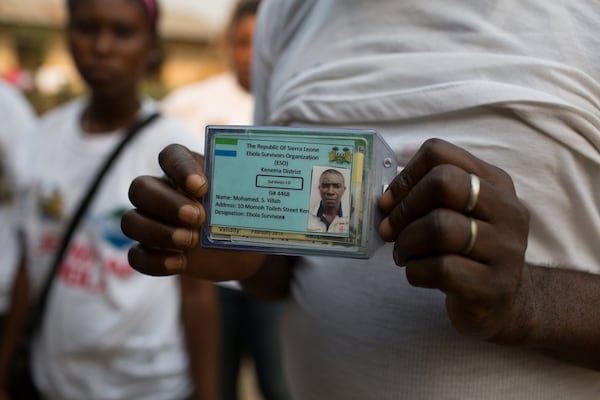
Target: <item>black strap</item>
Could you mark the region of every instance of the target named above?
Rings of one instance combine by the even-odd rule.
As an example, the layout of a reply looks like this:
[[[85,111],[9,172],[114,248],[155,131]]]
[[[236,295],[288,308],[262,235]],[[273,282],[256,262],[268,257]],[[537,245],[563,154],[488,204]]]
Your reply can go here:
[[[66,251],[69,247],[70,241],[75,230],[98,189],[102,180],[114,161],[126,146],[141,130],[161,115],[157,111],[140,120],[130,127],[119,144],[115,148],[105,161],[101,168],[96,175],[89,187],[87,193],[80,203],[77,210],[71,219],[63,237],[61,245],[54,258],[50,269],[39,294],[33,307],[30,311],[28,322],[27,331],[24,333],[31,339],[39,327],[42,321],[51,287],[55,277],[59,269]]]

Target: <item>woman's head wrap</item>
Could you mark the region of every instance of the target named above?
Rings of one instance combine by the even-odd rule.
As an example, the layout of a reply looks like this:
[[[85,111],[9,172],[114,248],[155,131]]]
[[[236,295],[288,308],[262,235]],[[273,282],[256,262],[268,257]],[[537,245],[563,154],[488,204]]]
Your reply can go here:
[[[158,0],[140,0],[140,2],[143,6],[148,18],[152,32],[157,33],[157,28],[160,15],[160,9],[159,5]],[[67,0],[67,5],[71,11],[75,6],[76,0]]]
[[[143,3],[148,15],[152,30],[157,33],[157,27],[160,14],[160,10],[159,5],[157,0],[142,0]]]

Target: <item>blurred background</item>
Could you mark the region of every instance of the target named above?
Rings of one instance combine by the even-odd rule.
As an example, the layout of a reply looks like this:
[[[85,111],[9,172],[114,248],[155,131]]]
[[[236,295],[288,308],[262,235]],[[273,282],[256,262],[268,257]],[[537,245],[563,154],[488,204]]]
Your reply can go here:
[[[82,85],[70,60],[66,47],[63,33],[65,0],[0,0],[0,77],[18,87],[24,92],[39,113],[43,112],[82,92]],[[169,91],[184,84],[199,80],[221,71],[225,68],[224,60],[219,49],[221,35],[236,0],[162,0],[161,32],[164,50],[164,60],[159,70],[147,79],[143,89],[145,93],[157,99],[162,98]]]
[[[0,0],[0,78],[19,88],[31,102],[36,111],[40,114],[82,93],[83,86],[68,53],[63,28],[65,21],[65,0]],[[227,69],[221,50],[222,35],[237,0],[161,0],[162,14],[160,28],[164,53],[164,59],[159,69],[144,82],[143,93],[159,100],[170,91],[182,85],[203,79]],[[255,377],[248,361],[242,361],[240,398],[246,400],[260,400]]]

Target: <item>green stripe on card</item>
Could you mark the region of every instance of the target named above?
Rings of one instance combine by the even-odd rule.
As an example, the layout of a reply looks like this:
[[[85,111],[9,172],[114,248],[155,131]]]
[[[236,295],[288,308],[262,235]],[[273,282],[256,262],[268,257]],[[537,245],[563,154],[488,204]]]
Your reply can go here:
[[[216,138],[215,140],[215,144],[230,145],[237,145],[238,143],[238,139],[230,138]]]

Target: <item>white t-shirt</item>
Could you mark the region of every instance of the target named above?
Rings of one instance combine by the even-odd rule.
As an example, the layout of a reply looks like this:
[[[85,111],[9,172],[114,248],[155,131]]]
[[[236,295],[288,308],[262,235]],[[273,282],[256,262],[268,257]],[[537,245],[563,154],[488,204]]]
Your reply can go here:
[[[251,125],[254,105],[253,97],[239,85],[234,75],[230,72],[224,72],[196,83],[190,84],[177,89],[164,98],[161,104],[162,110],[167,114],[179,120],[195,132],[204,140],[206,125]]]
[[[518,194],[532,214],[526,261],[539,265],[560,266],[600,273],[600,46],[600,4],[589,0],[463,1],[380,0],[373,2],[333,0],[268,0],[261,5],[255,39],[254,82],[257,124],[295,125],[368,128],[380,131],[403,164],[425,139],[436,136],[464,146],[474,154],[507,170],[513,177]],[[294,271],[291,296],[284,318],[284,344],[286,368],[295,397],[302,399],[499,399],[598,399],[600,395],[600,373],[553,360],[528,349],[499,346],[461,337],[448,322],[442,292],[410,287],[403,270],[392,263],[392,245],[385,245],[368,261],[305,256]]]
[[[33,128],[37,119],[31,107],[24,97],[14,88],[0,81],[0,215],[0,314],[4,313],[9,306],[11,289],[19,255],[17,239],[17,200],[18,196],[16,184],[15,170],[18,157],[24,149],[21,144]]]
[[[127,252],[132,242],[121,233],[120,218],[123,212],[131,207],[128,197],[129,184],[137,175],[162,175],[157,160],[158,152],[171,143],[180,143],[196,150],[199,146],[198,138],[180,124],[163,116],[146,127],[131,141],[112,166],[74,235],[60,271],[54,282],[41,331],[34,350],[34,375],[36,383],[49,399],[145,399],[168,399],[185,398],[192,391],[188,368],[188,360],[180,318],[180,296],[177,276],[159,279],[137,273],[128,265]],[[28,270],[33,288],[38,292],[67,223],[101,163],[122,137],[122,131],[102,135],[82,133],[79,122],[84,102],[77,99],[44,116],[39,127],[40,133],[30,145],[29,174],[23,178],[30,185],[25,204],[27,217],[25,221],[29,259]],[[158,107],[148,99],[143,105],[144,116]]]

